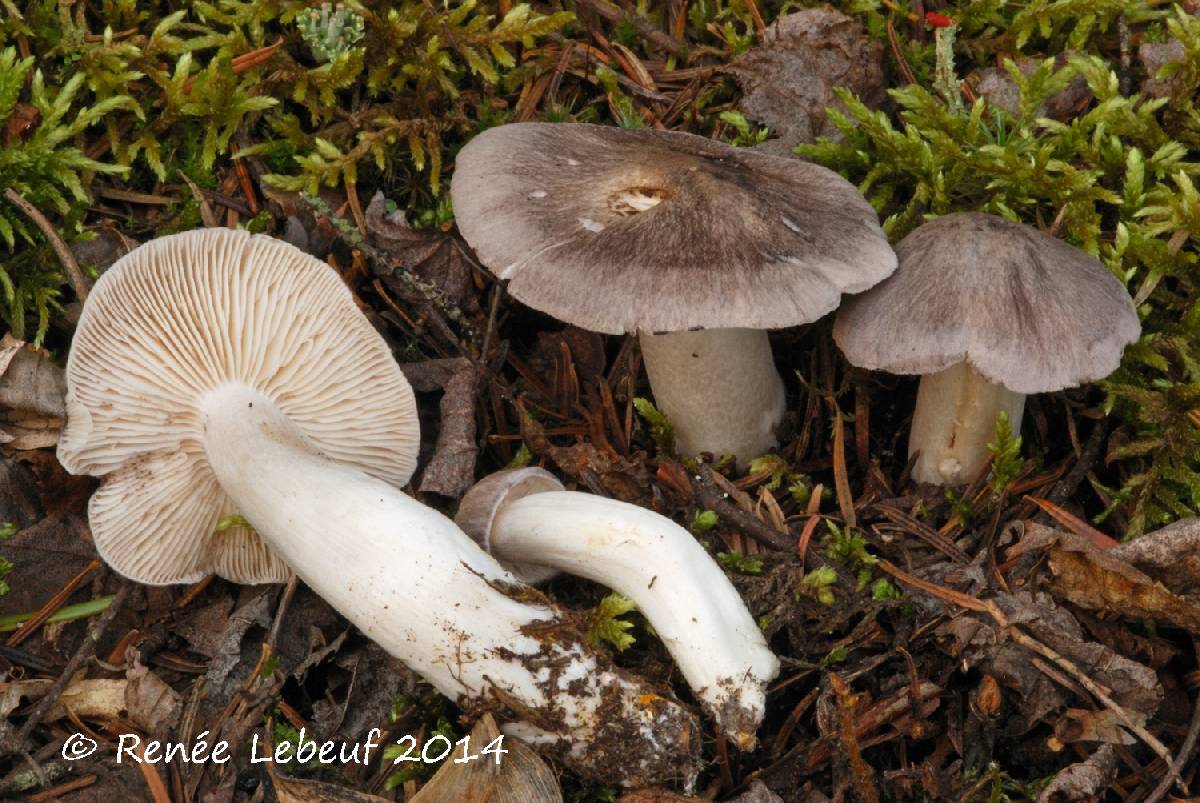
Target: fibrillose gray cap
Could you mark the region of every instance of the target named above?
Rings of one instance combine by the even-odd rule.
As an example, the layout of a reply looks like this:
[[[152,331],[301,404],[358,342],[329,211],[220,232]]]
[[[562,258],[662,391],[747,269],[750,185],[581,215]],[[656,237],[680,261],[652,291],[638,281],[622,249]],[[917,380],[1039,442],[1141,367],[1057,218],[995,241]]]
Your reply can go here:
[[[481,480],[464,494],[454,521],[460,528],[486,551],[491,552],[491,537],[493,525],[496,517],[505,505],[530,495],[548,491],[561,491],[565,489],[560,481],[544,469],[533,467],[499,471]],[[503,562],[506,568],[525,583],[536,585],[557,575],[557,570],[541,566]]]
[[[770,156],[680,132],[624,129],[584,124],[516,123],[485,130],[462,148],[457,160],[451,189],[458,227],[481,260],[509,284],[511,295],[529,306],[588,330],[616,334],[637,331],[663,332],[722,327],[781,328],[811,322],[837,307],[841,294],[864,291],[892,273],[897,264],[872,207],[849,182],[825,168],[795,159]]]
[[[121,258],[100,278],[85,304],[67,364],[67,424],[58,447],[58,458],[70,472],[104,477],[88,508],[98,553],[119,573],[146,584],[191,583],[211,573],[242,583],[281,582],[290,572],[250,528],[237,526],[215,533],[219,520],[238,512],[216,481],[205,456],[198,400],[223,384],[244,383],[272,399],[325,457],[351,465],[397,486],[405,485],[414,469],[419,442],[419,427],[413,394],[384,341],[361,314],[339,276],[322,262],[277,239],[226,229],[205,229],[155,239]]]
[[[1022,394],[1049,392],[1104,378],[1118,367],[1124,347],[1139,338],[1140,324],[1131,299],[1121,282],[1097,259],[1034,228],[985,213],[957,213],[940,217],[917,228],[895,248],[901,263],[895,274],[867,293],[848,300],[839,311],[834,328],[834,339],[853,365],[900,374],[931,374],[965,360],[990,381]]]

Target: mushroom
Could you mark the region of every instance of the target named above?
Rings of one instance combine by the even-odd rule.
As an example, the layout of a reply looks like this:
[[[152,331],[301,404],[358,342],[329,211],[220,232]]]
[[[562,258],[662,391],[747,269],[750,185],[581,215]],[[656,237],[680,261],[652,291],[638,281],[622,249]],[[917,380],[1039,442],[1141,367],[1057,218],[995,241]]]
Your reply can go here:
[[[1137,339],[1141,330],[1135,308],[1121,281],[1094,257],[1033,228],[989,214],[961,213],[942,216],[917,228],[896,247],[901,266],[890,279],[841,306],[834,327],[834,338],[852,365],[901,374],[922,374],[909,441],[909,456],[918,455],[912,474],[918,481],[947,485],[963,484],[977,476],[989,459],[988,441],[994,436],[998,415],[1006,412],[1013,432],[1019,432],[1026,394],[1056,391],[1106,377],[1118,367],[1124,347]]]
[[[539,584],[561,570],[599,582],[633,599],[677,662],[687,682],[727,735],[743,750],[753,749],[756,731],[765,711],[766,686],[778,673],[779,663],[730,580],[689,532],[661,514],[625,502],[567,490],[554,476],[538,467],[497,472],[476,484],[463,498],[455,522],[523,581]]]
[[[516,123],[488,129],[471,140],[458,154],[451,191],[461,234],[519,301],[577,326],[611,335],[637,331],[655,400],[672,424],[682,454],[733,454],[741,465],[776,445],[774,430],[785,410],[785,395],[765,330],[810,323],[837,307],[841,295],[867,289],[893,272],[897,261],[879,226],[874,210],[850,183],[825,168],[795,159],[770,156],[680,132],[576,124]]]
[[[562,746],[568,759],[582,774],[638,784],[694,773],[696,721],[680,704],[617,672],[589,648],[565,616],[512,576],[444,516],[399,491],[414,470],[419,438],[414,396],[383,340],[359,312],[339,276],[324,264],[279,240],[222,228],[158,238],[123,257],[100,278],[84,307],[67,365],[67,424],[57,455],[67,470],[105,478],[89,505],[89,519],[98,552],[117,572],[149,585],[191,582],[213,573],[240,583],[280,582],[294,573],[367,635],[459,703],[501,703],[526,721],[517,728]],[[240,514],[250,526],[218,527],[219,520]]]

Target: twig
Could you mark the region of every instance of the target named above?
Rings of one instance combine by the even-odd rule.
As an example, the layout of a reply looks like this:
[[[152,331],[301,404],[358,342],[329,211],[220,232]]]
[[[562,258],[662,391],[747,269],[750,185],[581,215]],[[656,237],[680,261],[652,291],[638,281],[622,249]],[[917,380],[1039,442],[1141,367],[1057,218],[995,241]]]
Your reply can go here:
[[[0,740],[0,749],[9,752],[21,749],[31,733],[39,724],[83,664],[94,655],[98,643],[126,602],[133,588],[132,583],[122,580],[121,585],[107,609],[88,626],[84,640],[51,687],[30,713],[18,731],[12,737]]]
[[[1052,503],[1061,507],[1070,498],[1099,458],[1103,444],[1110,428],[1109,420],[1105,418],[1097,422],[1089,436],[1078,459],[1067,474],[1056,483],[1045,499]]]
[[[1186,737],[1176,756],[1174,763],[1170,765],[1171,773],[1163,778],[1143,803],[1157,803],[1162,800],[1170,789],[1173,781],[1180,774],[1195,750],[1200,737],[1200,697],[1198,697]]]
[[[863,757],[856,731],[855,710],[857,706],[856,697],[837,673],[829,672],[830,685],[837,698],[840,727],[840,740],[847,756],[858,798],[865,803],[878,803],[879,797],[872,770]]]
[[[56,611],[63,606],[72,593],[78,588],[91,572],[103,565],[99,559],[93,559],[85,568],[70,581],[31,617],[15,631],[11,634],[4,645],[10,647],[16,647],[37,629]]]
[[[631,22],[646,39],[655,45],[675,55],[682,55],[683,45],[667,34],[659,30],[650,22],[639,14],[630,14],[606,0],[582,0],[580,5],[585,7],[611,22],[620,23],[627,21]]]
[[[294,596],[299,580],[298,575],[292,573],[281,596],[277,609],[266,643],[269,648],[274,651],[284,617]]]
[[[1170,771],[1170,780],[1176,781],[1186,794],[1187,786],[1175,766],[1169,749],[1141,725],[1098,684],[1090,678],[1070,661],[1036,639],[1028,635],[1009,622],[1006,616],[996,603],[990,600],[981,600],[958,591],[940,586],[918,578],[905,572],[886,560],[881,560],[878,565],[881,570],[891,575],[904,584],[914,587],[940,599],[974,611],[988,614],[1017,643],[1047,659],[1079,683],[1115,714],[1125,728],[1138,737],[1162,759]]]
[[[844,425],[840,409],[835,406],[834,429],[833,464],[837,499],[846,527],[856,527],[856,519],[854,499],[850,488],[845,459]]]
[[[11,187],[4,190],[4,197],[18,208],[36,224],[52,247],[58,257],[79,300],[85,301],[89,292],[88,281],[70,249],[47,218],[18,192]]]
[[[27,803],[42,803],[46,801],[55,800],[69,792],[77,791],[89,787],[95,783],[98,776],[93,774],[74,779],[51,789],[32,795],[27,799]]]
[[[717,488],[712,478],[712,469],[702,463],[699,468],[699,474],[689,477],[694,497],[700,506],[712,510],[720,517],[742,530],[748,535],[758,541],[779,550],[791,551],[794,547],[792,540],[787,534],[781,533],[756,517],[738,508],[727,499],[725,494]]]

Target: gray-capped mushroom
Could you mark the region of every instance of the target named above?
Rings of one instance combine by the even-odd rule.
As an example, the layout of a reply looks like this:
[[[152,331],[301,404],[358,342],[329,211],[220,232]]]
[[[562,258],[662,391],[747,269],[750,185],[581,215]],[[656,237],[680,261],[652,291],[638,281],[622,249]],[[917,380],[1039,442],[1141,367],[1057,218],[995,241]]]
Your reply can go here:
[[[825,168],[799,160],[765,155],[681,132],[625,129],[583,124],[518,123],[490,129],[475,137],[459,154],[451,189],[459,229],[483,262],[508,283],[509,292],[525,304],[583,328],[614,335],[637,331],[657,404],[673,423],[681,453],[734,454],[742,465],[775,445],[774,429],[784,412],[785,398],[765,330],[809,323],[836,308],[843,293],[862,292],[892,273],[897,262],[871,207],[850,183]]]
[[[940,217],[917,228],[896,247],[901,266],[891,278],[842,306],[834,326],[834,338],[852,364],[868,369],[922,375],[909,443],[909,455],[920,453],[912,474],[918,481],[952,485],[970,481],[985,466],[999,413],[1006,412],[1014,432],[1019,431],[1026,394],[1056,391],[1106,377],[1118,367],[1124,347],[1138,338],[1141,329],[1132,301],[1121,282],[1094,257],[1036,229],[985,213],[959,213]]]
[[[636,785],[692,774],[697,746],[695,718],[681,705],[607,665],[555,607],[542,602],[444,516],[400,491],[415,467],[420,432],[412,391],[382,338],[358,310],[347,287],[331,268],[282,241],[221,228],[162,237],[130,252],[102,275],[84,306],[67,365],[67,426],[59,445],[58,458],[70,472],[104,477],[89,505],[89,517],[97,549],[114,570],[150,585],[190,582],[212,573],[243,583],[280,582],[292,571],[366,634],[452,699],[471,704],[502,702],[522,720],[513,727],[537,742],[561,746],[561,755],[583,774]],[[250,526],[217,527],[221,518],[236,513]]]

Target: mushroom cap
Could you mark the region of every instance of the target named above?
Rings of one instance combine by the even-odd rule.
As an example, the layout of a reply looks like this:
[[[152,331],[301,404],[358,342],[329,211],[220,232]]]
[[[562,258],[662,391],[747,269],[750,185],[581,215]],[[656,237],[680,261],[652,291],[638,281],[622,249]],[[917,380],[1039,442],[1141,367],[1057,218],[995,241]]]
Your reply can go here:
[[[637,331],[666,332],[718,327],[781,328],[812,322],[837,307],[841,294],[864,291],[895,271],[896,259],[881,229],[874,209],[849,182],[830,170],[798,159],[770,156],[681,132],[574,124],[515,123],[486,130],[470,141],[458,155],[451,192],[459,230],[479,256],[523,303],[587,330],[616,334]]]
[[[897,272],[867,293],[848,300],[839,311],[833,331],[836,342],[853,365],[900,374],[931,374],[965,360],[990,381],[1022,394],[1049,392],[1104,378],[1118,367],[1124,347],[1139,338],[1140,324],[1134,305],[1123,284],[1096,258],[1034,228],[985,213],[958,213],[942,216],[915,229],[895,248],[901,264]]]
[[[67,424],[58,447],[58,459],[70,472],[104,477],[89,506],[90,524],[98,552],[118,572],[140,582],[155,584],[193,582],[211,573],[242,583],[281,582],[291,573],[250,527],[234,526],[215,533],[220,519],[238,513],[208,467],[199,402],[208,393],[229,383],[251,386],[272,400],[324,455],[400,487],[414,471],[419,442],[419,426],[413,393],[382,338],[358,310],[348,289],[333,269],[281,240],[215,227],[158,238],[121,257],[98,281],[84,306],[67,363]]]
[[[549,472],[537,467],[501,470],[481,480],[463,495],[454,521],[460,528],[486,551],[491,553],[491,534],[495,518],[504,506],[521,498],[546,491],[564,491],[564,485]],[[548,567],[502,561],[506,568],[525,583],[535,585],[550,579],[558,574],[557,570]]]

